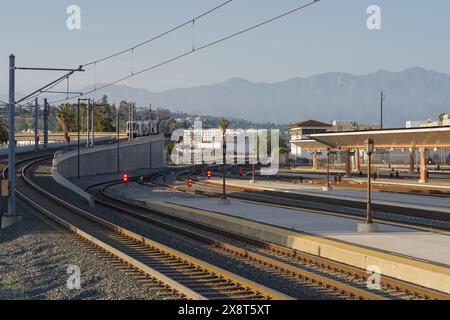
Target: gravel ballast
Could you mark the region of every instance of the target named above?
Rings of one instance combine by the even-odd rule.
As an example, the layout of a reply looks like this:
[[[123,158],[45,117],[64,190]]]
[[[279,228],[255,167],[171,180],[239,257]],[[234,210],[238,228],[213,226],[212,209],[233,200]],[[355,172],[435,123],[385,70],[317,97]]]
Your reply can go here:
[[[63,299],[156,299],[152,293],[144,288],[131,276],[125,274],[91,252],[91,246],[82,242],[74,235],[60,228],[52,223],[45,222],[31,213],[30,209],[18,203],[17,210],[22,213],[23,221],[0,232],[0,299],[48,299],[52,300]],[[79,266],[81,274],[81,289],[68,290],[67,281],[73,273],[69,274],[67,270],[69,266]]]

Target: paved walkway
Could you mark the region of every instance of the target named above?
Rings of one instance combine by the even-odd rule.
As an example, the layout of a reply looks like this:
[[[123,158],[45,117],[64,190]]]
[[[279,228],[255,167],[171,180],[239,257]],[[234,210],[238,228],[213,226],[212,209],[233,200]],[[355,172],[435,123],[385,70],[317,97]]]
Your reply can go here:
[[[250,187],[272,190],[304,194],[311,194],[323,196],[334,197],[339,196],[364,201],[366,200],[366,192],[362,191],[346,189],[335,189],[328,191],[323,191],[321,186],[309,184],[307,180],[300,184],[286,183],[272,181],[262,180],[252,183],[248,180],[240,179],[227,179],[227,184],[232,185]],[[372,192],[372,199],[375,201],[392,202],[393,205],[407,205],[414,204],[428,206],[450,211],[450,199],[445,197],[441,197],[422,195],[417,195],[397,193],[381,192]],[[216,182],[220,182],[218,178],[213,178],[212,181]]]
[[[355,219],[324,215],[305,211],[264,205],[232,199],[229,206],[218,205],[218,199],[212,198],[196,197],[184,199],[175,198],[165,198],[165,202],[231,215],[282,227],[303,231],[378,249],[399,254],[450,265],[450,236],[419,231],[411,229],[386,225],[380,225],[380,232],[372,234],[357,233],[357,224],[361,222]]]

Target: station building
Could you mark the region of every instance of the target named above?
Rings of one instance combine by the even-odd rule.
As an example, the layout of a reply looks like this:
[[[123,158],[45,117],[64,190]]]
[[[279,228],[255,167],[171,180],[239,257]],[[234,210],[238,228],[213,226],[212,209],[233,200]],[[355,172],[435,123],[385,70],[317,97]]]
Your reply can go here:
[[[331,151],[343,155],[344,161],[345,175],[350,177],[353,170],[357,172],[361,170],[361,164],[366,157],[365,150],[366,142],[369,138],[374,140],[375,150],[375,155],[385,155],[389,153],[402,153],[408,157],[409,171],[414,173],[417,169],[420,173],[420,182],[427,182],[428,178],[428,167],[432,162],[432,155],[450,148],[450,125],[442,125],[440,126],[409,128],[379,129],[346,131],[328,131],[306,135],[300,135],[294,131],[291,135],[291,144],[294,144],[297,149],[308,152],[311,156],[313,169],[318,169],[318,154],[326,155]],[[301,128],[301,125],[293,125],[291,129]]]
[[[329,131],[333,128],[333,125],[326,123],[310,119],[310,120],[303,121],[292,124],[287,127],[290,129],[290,140],[291,158],[295,160],[304,159],[310,159],[311,155],[309,151],[305,149],[303,145],[299,144],[298,142],[306,140],[310,140],[310,135],[317,133],[323,133]]]

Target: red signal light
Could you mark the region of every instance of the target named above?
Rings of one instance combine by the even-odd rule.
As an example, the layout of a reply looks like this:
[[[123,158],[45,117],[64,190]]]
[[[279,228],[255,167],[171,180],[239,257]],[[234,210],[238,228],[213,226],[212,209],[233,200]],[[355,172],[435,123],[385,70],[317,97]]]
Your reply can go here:
[[[126,173],[125,172],[122,176],[122,181],[126,184],[127,183],[129,179],[129,175]]]
[[[212,174],[211,170],[209,170],[208,169],[207,174],[208,179],[211,178]]]
[[[188,187],[191,188],[193,184],[193,180],[192,179],[188,179]]]

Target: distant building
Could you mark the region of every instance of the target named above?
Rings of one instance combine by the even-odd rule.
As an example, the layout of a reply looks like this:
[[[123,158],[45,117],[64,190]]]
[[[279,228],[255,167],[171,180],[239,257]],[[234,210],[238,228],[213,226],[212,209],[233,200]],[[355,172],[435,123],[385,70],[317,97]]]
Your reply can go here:
[[[379,129],[382,127],[378,124],[360,124],[354,121],[348,121],[336,120],[332,122],[333,126],[329,131],[348,131],[367,130]]]
[[[294,158],[296,160],[302,158],[310,158],[309,152],[304,152],[301,147],[297,146],[294,142],[301,140],[309,140],[309,135],[319,133],[324,133],[328,131],[333,127],[331,124],[325,123],[311,119],[311,120],[304,121],[292,124],[288,126],[290,130],[290,138],[291,154],[291,158]]]
[[[447,114],[442,114],[437,121],[433,121],[429,119],[425,121],[406,121],[406,125],[405,126],[406,128],[427,127],[448,126],[450,125],[450,116]]]
[[[373,124],[360,124],[354,121],[335,120],[331,124],[313,120],[306,120],[308,121],[299,122],[288,126],[290,130],[290,140],[291,152],[290,157],[295,160],[302,159],[310,159],[311,155],[309,151],[302,150],[302,148],[295,143],[301,140],[310,140],[309,135],[319,133],[329,132],[346,131],[368,130],[379,129],[381,125]]]

